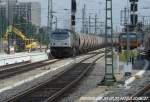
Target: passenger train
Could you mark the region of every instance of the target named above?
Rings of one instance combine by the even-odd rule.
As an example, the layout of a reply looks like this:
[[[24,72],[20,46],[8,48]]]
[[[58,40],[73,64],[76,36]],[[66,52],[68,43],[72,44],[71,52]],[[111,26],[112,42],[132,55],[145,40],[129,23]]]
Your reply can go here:
[[[51,55],[56,58],[67,57],[74,56],[78,54],[83,53],[94,50],[98,49],[104,46],[104,38],[93,34],[89,34],[77,33],[70,30],[64,29],[59,29],[52,32],[51,37],[51,48],[50,46],[51,51]]]
[[[139,47],[142,43],[142,37],[140,33],[133,32],[129,32],[128,36],[127,37],[127,35],[127,33],[120,33],[119,38],[119,47],[121,48],[122,47],[124,49],[128,48],[127,47],[127,38],[128,37],[129,37],[129,45],[130,49],[133,49]]]

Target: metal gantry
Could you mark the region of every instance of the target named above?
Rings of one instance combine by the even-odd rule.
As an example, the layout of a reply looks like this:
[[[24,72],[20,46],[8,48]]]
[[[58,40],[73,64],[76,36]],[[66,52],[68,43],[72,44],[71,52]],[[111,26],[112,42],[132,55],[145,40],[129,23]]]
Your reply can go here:
[[[115,82],[116,80],[115,76],[114,75],[114,70],[113,61],[114,63],[113,54],[113,29],[112,14],[112,0],[106,0],[106,14],[105,29],[105,45],[106,43],[105,52],[105,75],[103,80],[102,83],[104,83],[104,84],[108,82]]]

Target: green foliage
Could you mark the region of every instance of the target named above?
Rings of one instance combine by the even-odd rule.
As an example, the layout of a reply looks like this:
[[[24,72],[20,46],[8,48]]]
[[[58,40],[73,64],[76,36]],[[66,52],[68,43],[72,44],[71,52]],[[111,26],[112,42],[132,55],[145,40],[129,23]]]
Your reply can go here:
[[[138,56],[139,54],[140,53],[136,50],[132,50],[128,51],[128,54],[126,50],[122,50],[122,51],[123,52],[119,53],[119,57],[120,61],[124,62],[127,61],[126,55],[128,55],[128,58],[133,58]]]
[[[2,37],[6,30],[7,26],[7,22],[5,16],[2,14],[0,17],[0,37]]]
[[[48,45],[49,43],[49,36],[47,34],[46,30],[43,29],[45,28],[41,28],[40,27],[39,32],[36,37],[41,44]]]
[[[17,15],[15,16],[14,17],[14,25],[16,28],[20,30],[25,34],[30,37],[35,37],[36,36],[36,32],[37,30],[36,26],[32,24],[32,23],[22,16],[23,17],[18,17]]]

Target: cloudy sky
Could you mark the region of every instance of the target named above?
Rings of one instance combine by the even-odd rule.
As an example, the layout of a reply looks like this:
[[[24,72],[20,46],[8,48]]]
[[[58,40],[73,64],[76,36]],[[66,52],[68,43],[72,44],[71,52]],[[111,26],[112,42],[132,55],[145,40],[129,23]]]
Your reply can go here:
[[[77,4],[78,8],[77,13],[77,18],[80,18],[82,17],[82,8],[85,3],[87,12],[86,10],[87,18],[90,14],[92,18],[93,17],[97,14],[100,21],[104,21],[105,19],[105,10],[104,12],[105,4],[105,0],[77,0]],[[53,0],[53,11],[55,11],[54,15],[58,17],[58,27],[60,28],[69,26],[70,12],[70,6],[71,0]],[[121,28],[120,25],[120,10],[124,8],[124,7],[128,5],[129,7],[128,0],[113,0],[113,16],[114,28],[118,29]],[[149,16],[150,16],[150,0],[139,0],[139,11],[138,13],[141,17],[142,15]],[[43,18],[41,20],[42,26],[47,24],[47,10],[48,0],[19,0],[22,1],[37,1],[41,3],[42,9],[41,7],[42,11],[41,17]],[[77,21],[77,29],[80,30],[81,26],[81,20],[79,19]],[[148,9],[143,9],[143,8],[147,8]],[[64,9],[68,9],[69,10],[64,10]]]

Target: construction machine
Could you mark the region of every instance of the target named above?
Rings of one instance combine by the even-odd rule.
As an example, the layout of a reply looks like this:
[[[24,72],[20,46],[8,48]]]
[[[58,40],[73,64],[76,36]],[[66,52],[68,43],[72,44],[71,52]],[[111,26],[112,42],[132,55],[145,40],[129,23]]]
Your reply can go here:
[[[19,37],[20,37],[24,44],[23,43],[24,47],[24,50],[26,50],[30,52],[32,50],[37,48],[38,46],[37,42],[33,39],[30,39],[26,37],[24,33],[23,33],[13,26],[12,25],[8,27],[6,33],[4,35],[4,41],[6,42],[7,41],[8,43],[9,35],[10,33],[14,33],[15,34]]]

